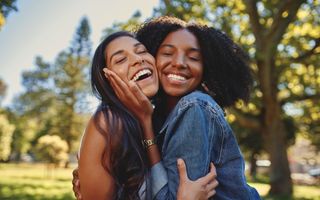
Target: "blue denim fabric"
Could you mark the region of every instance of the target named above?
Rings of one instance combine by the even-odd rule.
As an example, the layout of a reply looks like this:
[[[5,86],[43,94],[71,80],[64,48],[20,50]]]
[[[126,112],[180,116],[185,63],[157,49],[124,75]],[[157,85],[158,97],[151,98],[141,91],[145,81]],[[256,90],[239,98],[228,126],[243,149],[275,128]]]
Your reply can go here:
[[[153,187],[153,199],[161,200],[168,199],[176,199],[176,196],[179,183],[179,177],[177,167],[177,158],[182,158],[186,163],[188,175],[191,180],[195,180],[207,174],[209,170],[210,162],[213,162],[217,171],[217,178],[219,182],[215,196],[211,199],[236,200],[234,199],[249,200],[253,200],[260,199],[259,195],[255,189],[247,185],[244,173],[244,160],[242,156],[236,140],[230,127],[224,117],[224,112],[216,102],[209,96],[199,91],[195,91],[183,97],[178,103],[167,119],[159,134],[165,134],[162,149],[162,163],[158,164],[164,166],[156,168],[164,168],[167,174],[162,170],[157,170],[151,171],[152,183],[158,187]],[[168,178],[157,179],[159,176]],[[159,191],[159,186],[163,186],[160,190]]]

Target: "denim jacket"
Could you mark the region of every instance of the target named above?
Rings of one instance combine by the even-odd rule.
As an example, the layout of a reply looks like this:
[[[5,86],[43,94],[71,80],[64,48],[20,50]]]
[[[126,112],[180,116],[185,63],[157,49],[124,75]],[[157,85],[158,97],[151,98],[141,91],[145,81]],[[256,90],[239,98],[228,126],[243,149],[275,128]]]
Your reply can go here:
[[[248,200],[253,200],[260,199],[259,195],[256,190],[247,184],[244,173],[244,161],[233,132],[224,117],[224,112],[216,102],[209,96],[199,91],[195,91],[180,99],[180,100],[168,117],[159,134],[164,134],[164,139],[162,149],[162,161],[151,168],[151,173],[152,191],[153,199],[161,200],[168,199],[176,199],[176,196],[179,183],[179,176],[177,168],[177,158],[182,158],[186,163],[189,179],[194,180],[206,175],[209,171],[210,162],[214,163],[217,173],[217,179],[219,183],[216,189],[216,193],[212,199],[235,200],[235,199]]]

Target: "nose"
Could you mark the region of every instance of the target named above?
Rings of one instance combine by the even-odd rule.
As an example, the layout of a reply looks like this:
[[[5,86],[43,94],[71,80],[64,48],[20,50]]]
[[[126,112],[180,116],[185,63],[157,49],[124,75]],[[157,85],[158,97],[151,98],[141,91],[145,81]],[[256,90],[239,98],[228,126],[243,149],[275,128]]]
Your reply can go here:
[[[179,55],[178,53],[173,57],[172,64],[174,67],[182,68],[185,68],[186,66],[185,60],[185,56],[184,55],[180,53]]]
[[[136,54],[132,54],[131,59],[131,66],[134,66],[142,64],[144,61],[144,60],[141,56]]]

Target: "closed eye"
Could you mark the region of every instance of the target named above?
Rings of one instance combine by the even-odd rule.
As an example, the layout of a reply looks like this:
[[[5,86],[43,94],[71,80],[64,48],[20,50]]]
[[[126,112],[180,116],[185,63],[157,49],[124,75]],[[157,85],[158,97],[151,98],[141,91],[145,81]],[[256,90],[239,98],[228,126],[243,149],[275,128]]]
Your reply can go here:
[[[126,57],[122,57],[124,58],[120,58],[115,61],[116,65],[117,64],[124,62],[126,59]]]
[[[162,55],[167,56],[171,56],[173,54],[171,53],[163,52]]]
[[[136,53],[138,54],[142,54],[147,53],[147,50],[141,50]]]
[[[200,61],[200,59],[196,57],[190,57],[188,58],[194,61]]]

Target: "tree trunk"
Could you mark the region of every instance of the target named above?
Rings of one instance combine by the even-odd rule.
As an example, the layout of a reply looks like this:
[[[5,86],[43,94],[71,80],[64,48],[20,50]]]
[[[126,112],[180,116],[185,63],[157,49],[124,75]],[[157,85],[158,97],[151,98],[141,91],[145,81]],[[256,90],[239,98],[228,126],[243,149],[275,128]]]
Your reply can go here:
[[[277,98],[277,80],[275,72],[274,59],[271,53],[265,50],[263,54],[264,58],[258,62],[259,70],[258,74],[261,88],[263,95],[262,99],[264,107],[263,116],[263,125],[262,132],[264,140],[264,144],[269,155],[269,158],[271,162],[270,173],[270,185],[271,187],[269,193],[271,195],[282,196],[291,196],[293,192],[293,189],[288,159],[287,154],[287,134],[284,123],[281,118],[282,110]]]
[[[68,139],[66,141],[68,145],[68,149],[67,153],[69,157],[65,163],[64,169],[65,167],[66,169],[69,168],[70,162],[71,147],[72,143],[71,145],[71,141],[72,140]]]
[[[252,179],[252,180],[256,180],[257,169],[256,160],[257,162],[256,156],[256,152],[252,152],[250,156],[250,175]]]
[[[271,188],[270,189],[269,194],[274,195],[280,195],[291,196],[293,191],[292,185],[292,181],[290,175],[290,171],[287,154],[286,145],[286,139],[285,141],[286,134],[283,122],[276,116],[274,116],[274,120],[270,125],[265,127],[265,131],[266,141],[265,145],[270,157],[271,164],[270,171],[270,184]]]

